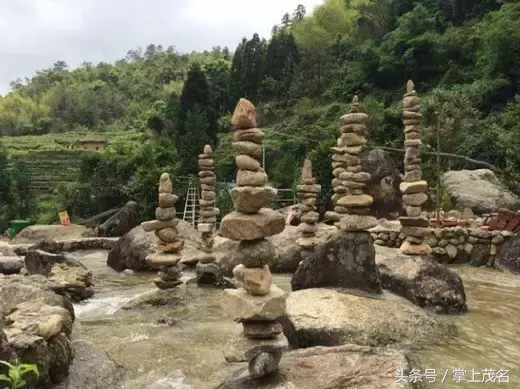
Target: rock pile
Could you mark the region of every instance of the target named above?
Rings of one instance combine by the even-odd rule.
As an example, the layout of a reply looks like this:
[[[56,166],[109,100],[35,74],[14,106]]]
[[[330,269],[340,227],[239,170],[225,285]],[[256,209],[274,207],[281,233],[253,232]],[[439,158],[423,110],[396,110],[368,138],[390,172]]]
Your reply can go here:
[[[272,276],[267,262],[275,255],[274,245],[264,238],[281,233],[285,227],[285,220],[282,214],[265,207],[276,194],[276,189],[263,186],[267,183],[267,175],[260,167],[261,143],[264,135],[262,131],[256,128],[256,110],[253,103],[241,98],[232,116],[233,138],[233,147],[237,152],[236,162],[239,169],[237,175],[237,187],[231,191],[236,210],[223,218],[219,232],[223,237],[240,241],[233,255],[238,265],[234,268],[233,273],[240,287],[236,289],[225,289],[227,308],[236,322],[242,323],[244,337],[239,339],[225,354],[227,362],[248,362],[251,377],[256,378],[269,374],[277,369],[282,353],[288,345],[278,318],[285,314],[285,293],[277,287],[272,285]]]
[[[302,204],[300,204],[301,216],[301,223],[298,228],[301,235],[297,242],[302,249],[311,249],[316,246],[317,242],[316,238],[317,224],[320,215],[317,212],[316,201],[317,195],[321,190],[321,186],[316,184],[316,180],[312,174],[312,164],[310,160],[306,159],[304,164],[300,181],[300,185],[297,185],[298,195],[301,200]]]
[[[219,266],[214,263],[216,258],[213,252],[214,232],[217,217],[220,213],[219,209],[215,207],[215,187],[216,177],[214,171],[213,151],[210,145],[206,145],[202,154],[199,155],[198,165],[201,190],[200,209],[200,219],[197,228],[201,234],[202,240],[201,252],[198,257],[199,261],[196,267],[197,279],[197,283],[215,283],[220,270]]]
[[[368,120],[368,115],[360,111],[358,97],[354,96],[349,113],[340,118],[341,125],[340,130],[341,136],[338,140],[338,147],[332,148],[333,156],[333,161],[332,165],[334,178],[332,182],[334,193],[332,198],[335,205],[334,212],[328,213],[326,217],[336,221],[335,226],[341,230],[350,232],[367,230],[377,225],[377,220],[369,214],[373,199],[370,195],[364,193],[364,189],[371,176],[362,169],[360,155],[366,142],[365,136],[367,131],[366,124]]]
[[[184,241],[178,238],[178,231],[176,227],[179,221],[175,219],[176,211],[175,207],[178,197],[172,193],[173,187],[168,173],[163,173],[160,177],[158,206],[155,213],[157,220],[142,223],[141,226],[146,232],[154,231],[156,236],[159,240],[156,252],[149,254],[146,258],[146,262],[153,268],[159,268],[158,277],[154,281],[155,285],[160,289],[170,289],[183,283],[180,280],[182,273],[182,267],[179,262],[182,258],[181,252],[184,246]]]
[[[431,234],[429,221],[427,217],[422,215],[422,206],[428,199],[427,191],[428,185],[426,181],[422,180],[421,161],[421,120],[422,116],[420,112],[421,107],[419,98],[414,88],[414,83],[410,80],[407,84],[407,92],[404,97],[403,104],[403,118],[405,138],[405,158],[404,160],[405,172],[404,182],[401,183],[400,189],[403,194],[403,201],[406,206],[406,217],[401,217],[400,219],[402,226],[401,232],[406,236],[406,240],[401,247],[401,251],[406,254],[415,255],[423,255],[431,253],[431,247],[423,243],[425,237]]]

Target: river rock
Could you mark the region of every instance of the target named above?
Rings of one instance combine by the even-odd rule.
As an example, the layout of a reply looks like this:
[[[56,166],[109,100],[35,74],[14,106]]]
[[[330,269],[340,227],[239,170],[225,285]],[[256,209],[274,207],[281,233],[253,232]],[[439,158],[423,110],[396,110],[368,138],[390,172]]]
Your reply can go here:
[[[225,306],[227,310],[236,322],[260,320],[275,320],[285,314],[286,297],[285,292],[273,284],[269,294],[265,296],[253,296],[247,293],[243,288],[235,289],[225,289]]]
[[[219,231],[219,235],[235,240],[255,240],[281,233],[285,227],[285,218],[279,213],[267,208],[263,208],[256,214],[246,214],[239,212],[233,212],[225,216],[222,220]]]
[[[415,181],[413,182],[402,182],[400,185],[400,189],[402,193],[407,194],[420,193],[424,193],[428,190],[428,185],[426,181]]]
[[[15,255],[15,256],[8,257],[4,256],[0,256],[0,274],[10,275],[11,274],[16,274],[20,272],[24,266],[24,259]]]
[[[413,384],[406,380],[396,383],[395,373],[399,370],[406,372],[411,370],[410,364],[405,354],[401,351],[351,345],[334,347],[314,347],[292,351],[284,354],[279,366],[280,374],[270,377],[267,383],[250,378],[247,370],[238,373],[221,384],[217,389],[359,389],[411,389]]]
[[[344,133],[341,135],[341,139],[343,143],[347,146],[354,146],[363,145],[367,142],[366,141],[365,137],[352,132],[348,133]]]
[[[261,165],[259,161],[247,155],[238,155],[236,158],[236,164],[238,168],[238,169],[245,170],[255,171],[259,169]]]
[[[341,198],[337,203],[338,206],[351,207],[369,207],[373,202],[373,198],[368,195],[365,194],[361,195],[348,195]]]
[[[406,205],[410,206],[414,206],[416,207],[420,206],[425,203],[428,199],[428,195],[424,193],[415,193],[413,194],[404,194],[403,197],[403,201]]]
[[[155,231],[155,235],[162,241],[168,243],[170,243],[175,242],[178,235],[178,230],[175,228],[164,228],[166,229],[157,230]]]
[[[266,184],[268,180],[267,174],[262,170],[255,171],[243,170],[238,170],[236,181],[238,186],[245,186],[260,187]]]
[[[238,212],[249,213],[255,213],[268,205],[270,201],[276,197],[277,193],[276,189],[269,187],[239,187],[231,189],[231,194],[235,207]]]
[[[351,344],[375,346],[384,346],[396,343],[416,344],[426,341],[438,341],[445,335],[452,335],[453,327],[402,298],[386,292],[379,298],[343,293],[333,289],[316,288],[297,291],[290,294],[287,299],[287,314],[281,320],[286,335],[292,348],[303,348],[317,346],[333,346],[345,344]]]
[[[247,362],[264,352],[280,352],[288,349],[288,343],[286,337],[281,335],[272,339],[267,339],[260,341],[246,338],[241,336],[234,340],[224,352],[224,357],[228,363]]]
[[[250,339],[270,339],[277,335],[281,334],[283,332],[283,328],[277,319],[273,321],[242,322],[245,336]]]
[[[248,100],[244,98],[241,98],[238,103],[233,113],[231,121],[232,127],[234,129],[248,129],[256,127],[256,109],[254,105]]]
[[[429,220],[425,217],[406,217],[404,216],[399,218],[399,220],[402,226],[409,227],[421,227],[426,228],[430,226],[430,224]]]
[[[160,221],[167,221],[175,218],[176,214],[176,210],[174,207],[166,208],[157,207],[155,213],[156,219]]]
[[[358,215],[348,214],[341,218],[340,222],[340,230],[349,232],[358,231],[363,231],[375,227],[377,224],[377,220],[375,217],[367,215]]]
[[[231,255],[233,258],[233,263],[242,264],[247,267],[254,268],[260,268],[272,261],[276,254],[274,245],[269,241],[265,239],[258,239],[260,240],[248,241],[241,241]]]
[[[240,286],[246,290],[250,294],[256,296],[264,296],[269,294],[272,282],[272,275],[267,264],[262,268],[247,268],[240,263],[233,271],[234,276]]]
[[[139,205],[134,201],[130,201],[121,208],[121,209],[102,224],[97,227],[97,236],[120,237],[127,233],[139,224]]]
[[[432,250],[431,247],[425,244],[414,244],[408,241],[406,241],[400,247],[401,251],[405,254],[412,255],[427,255],[431,254]]]
[[[251,379],[260,378],[269,374],[277,370],[280,361],[282,356],[282,351],[277,351],[275,352],[263,352],[261,353],[250,361],[248,368]]]
[[[499,246],[495,262],[495,266],[503,270],[508,271],[515,274],[520,274],[520,234],[514,234],[513,236],[509,237],[503,245]]]
[[[178,219],[174,219],[172,220],[161,221],[157,220],[149,221],[141,223],[140,227],[145,231],[147,232],[170,228],[174,228],[179,224],[179,220]]]
[[[237,130],[234,131],[232,141],[248,141],[260,144],[263,140],[265,135],[264,132],[259,129],[255,128],[249,128],[251,129]]]
[[[233,149],[240,155],[241,154],[247,155],[254,158],[259,158],[262,154],[262,146],[256,143],[247,141],[239,141],[235,142],[232,142]]]
[[[340,119],[340,121],[343,126],[351,124],[365,124],[368,120],[368,115],[364,113],[356,112],[358,113],[349,113],[345,115],[343,115]]]
[[[471,252],[470,259],[470,265],[477,267],[483,266],[487,265],[490,259],[490,245],[484,244],[474,244]]]
[[[150,266],[145,260],[147,255],[151,254],[156,244],[156,239],[154,234],[147,234],[141,226],[137,226],[118,240],[117,245],[108,253],[107,265],[119,272],[120,272],[126,269],[141,270],[149,270]],[[167,226],[173,226],[169,222]]]
[[[291,280],[291,284],[294,291],[303,289],[325,287],[357,288],[370,293],[381,293],[381,286],[376,268],[373,242],[369,232],[358,232],[356,233],[346,233],[333,237],[326,242],[317,246],[314,253],[301,262]]]
[[[438,263],[431,257],[406,255],[395,249],[376,245],[376,261],[378,270],[381,277],[383,288],[402,296],[420,307],[439,313],[450,314],[467,312],[466,298],[462,280],[458,274]]]

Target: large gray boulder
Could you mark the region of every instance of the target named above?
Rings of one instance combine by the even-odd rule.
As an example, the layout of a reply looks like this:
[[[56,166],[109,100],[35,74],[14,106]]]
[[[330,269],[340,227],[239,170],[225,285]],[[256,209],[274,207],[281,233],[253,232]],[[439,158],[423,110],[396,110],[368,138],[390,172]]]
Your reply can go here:
[[[96,228],[97,236],[115,237],[119,237],[124,235],[130,231],[138,225],[139,225],[139,205],[134,201],[130,201],[121,208],[121,209],[102,224]]]
[[[378,218],[391,218],[402,211],[402,195],[400,191],[399,186],[402,181],[402,177],[395,163],[389,154],[380,149],[373,149],[363,154],[361,158],[361,162],[363,169],[371,175],[371,179],[367,184],[367,193],[373,197],[374,201],[371,207],[372,214]]]
[[[352,344],[374,346],[383,346],[391,344],[415,344],[431,341],[438,341],[444,336],[452,336],[454,329],[439,317],[432,315],[402,298],[386,292],[380,297],[366,296],[343,293],[333,289],[317,288],[291,292],[287,298],[286,316],[281,319],[285,334],[293,348],[301,348],[317,346],[332,346],[346,344]]]
[[[16,236],[11,242],[11,244],[26,244],[35,243],[44,240],[70,240],[90,237],[94,237],[95,233],[93,229],[84,226],[73,224],[67,226],[59,225],[36,225],[30,226],[24,229],[19,233]]]
[[[145,261],[146,256],[152,253],[157,245],[157,239],[153,233],[148,233],[144,231],[141,226],[137,226],[118,240],[115,246],[109,253],[107,261],[107,265],[119,272],[121,272],[126,269],[139,270],[149,270],[150,268],[149,264]]]
[[[36,249],[37,250],[30,249],[25,257],[25,267],[29,275],[44,275],[50,280],[56,293],[68,295],[74,301],[80,301],[91,297],[94,293],[92,286],[92,272],[88,269],[75,257],[70,254],[64,253],[55,254]]]
[[[381,284],[376,267],[374,246],[370,232],[356,232],[354,233],[345,233],[331,238],[326,242],[317,246],[313,254],[301,262],[291,280],[291,284],[294,291],[311,288],[328,287],[355,288],[371,293],[381,293]]]
[[[15,359],[16,355],[13,349],[7,339],[7,337],[2,329],[0,327],[0,360],[5,361],[10,361]],[[6,374],[7,372],[7,368],[1,364],[0,369],[0,374]]]
[[[406,376],[411,369],[409,362],[405,354],[399,351],[352,345],[345,345],[336,347],[315,347],[292,351],[284,355],[277,370],[281,373],[260,381],[251,379],[245,370],[239,371],[232,377],[218,387],[218,389],[361,389],[413,389],[412,383],[404,381],[396,383],[395,373],[401,369]]]
[[[376,245],[376,261],[382,283],[383,288],[404,297],[420,307],[431,310],[437,313],[461,313],[467,311],[466,298],[462,280],[459,275],[429,257],[404,255],[400,250]]]
[[[520,208],[520,197],[514,194],[505,187],[491,170],[485,169],[472,170],[448,171],[442,175],[442,185],[446,192],[450,197],[452,206],[461,212],[466,208],[470,208],[475,214],[481,214],[496,211],[501,208],[516,210]]]
[[[54,389],[101,389],[114,388],[118,387],[123,378],[124,368],[114,362],[104,350],[94,347],[91,343],[81,340],[77,340],[72,343],[75,353],[75,357],[70,367],[69,377]]]
[[[499,246],[497,256],[495,262],[495,266],[502,270],[508,271],[515,274],[520,274],[520,234],[517,233],[509,238],[503,245]]]
[[[107,265],[119,272],[121,272],[126,269],[130,269],[139,271],[152,270],[150,266],[145,260],[146,256],[152,253],[157,248],[158,240],[153,232],[145,232],[141,226],[139,225],[119,239],[109,253],[107,261]],[[178,238],[185,240],[185,245],[181,255],[187,259],[191,259],[198,255],[198,250],[201,245],[201,240],[199,232],[188,223],[180,220],[176,228],[179,230]]]

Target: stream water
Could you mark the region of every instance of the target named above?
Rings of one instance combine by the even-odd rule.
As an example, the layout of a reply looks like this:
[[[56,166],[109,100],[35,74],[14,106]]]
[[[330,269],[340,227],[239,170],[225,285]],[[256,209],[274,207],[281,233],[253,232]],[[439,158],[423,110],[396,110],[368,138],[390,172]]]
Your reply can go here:
[[[192,284],[176,289],[168,306],[139,305],[131,309],[122,308],[137,297],[156,290],[152,282],[154,274],[125,275],[117,273],[106,266],[106,251],[86,251],[78,253],[87,267],[93,271],[96,294],[92,299],[75,306],[77,317],[74,335],[106,350],[113,360],[126,368],[128,373],[122,389],[145,389],[154,382],[162,389],[211,389],[237,369],[237,365],[228,365],[221,354],[227,344],[238,336],[242,328],[226,316],[220,304],[223,291],[212,288],[198,287]],[[468,299],[469,314],[447,317],[459,328],[457,337],[447,343],[422,348],[415,357],[420,360],[421,377],[427,388],[441,388],[486,389],[505,387],[520,388],[520,278],[490,269],[462,267],[454,269],[463,277]],[[457,382],[453,369],[466,369],[466,380],[472,380],[472,369],[479,374],[485,369],[508,370],[509,385],[496,382]],[[290,275],[275,275],[273,282],[285,290],[290,291]],[[184,280],[192,277],[193,273],[185,273]],[[482,380],[483,374],[475,376],[475,380]],[[490,372],[484,379],[494,377]],[[424,369],[430,369],[426,377]]]

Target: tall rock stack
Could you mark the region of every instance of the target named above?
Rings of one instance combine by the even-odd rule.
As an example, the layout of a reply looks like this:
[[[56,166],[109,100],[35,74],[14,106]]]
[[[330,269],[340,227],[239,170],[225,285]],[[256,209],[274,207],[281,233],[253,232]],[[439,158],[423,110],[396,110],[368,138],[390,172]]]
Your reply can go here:
[[[184,241],[176,238],[178,237],[178,231],[176,227],[179,221],[175,218],[176,212],[175,207],[178,197],[172,193],[173,187],[168,173],[161,173],[159,185],[159,203],[155,213],[157,220],[142,223],[141,226],[147,232],[154,231],[159,241],[156,252],[150,254],[146,257],[146,261],[154,268],[161,268],[157,275],[160,277],[154,280],[155,285],[161,289],[169,289],[181,284],[182,268],[180,261],[182,258],[181,252],[184,246]]]
[[[237,264],[233,273],[240,287],[236,289],[225,289],[226,307],[235,320],[243,325],[243,337],[239,338],[225,353],[226,361],[231,362],[248,362],[250,375],[254,378],[261,377],[276,370],[283,351],[289,347],[278,319],[285,314],[285,292],[272,284],[272,275],[267,264],[275,255],[274,245],[264,238],[283,232],[286,225],[283,215],[266,207],[271,199],[277,194],[275,189],[263,186],[267,183],[267,175],[260,167],[259,159],[262,149],[263,132],[256,128],[256,111],[254,105],[246,99],[240,99],[232,117],[233,137],[233,148],[237,153],[236,162],[238,167],[237,180],[238,187],[231,190],[236,211],[224,217],[221,223],[219,234],[230,239],[240,241],[233,255]]]
[[[360,111],[358,97],[354,95],[349,113],[340,118],[341,125],[340,130],[341,136],[338,142],[338,147],[335,151],[341,151],[341,155],[337,152],[333,157],[335,167],[333,185],[335,193],[339,197],[336,202],[335,212],[341,215],[341,220],[335,225],[345,232],[362,231],[369,229],[377,225],[377,220],[370,215],[373,198],[369,195],[364,193],[364,188],[371,177],[369,173],[363,172],[360,155],[366,142],[367,127],[368,115]]]
[[[217,217],[220,213],[219,209],[215,207],[215,187],[216,177],[214,171],[214,157],[212,149],[210,145],[206,145],[202,154],[200,154],[198,163],[201,192],[200,207],[198,229],[201,232],[202,242],[201,252],[198,257],[199,261],[196,267],[197,279],[197,283],[216,283],[216,276],[219,272],[219,267],[214,263],[216,258],[213,252],[214,232]]]
[[[301,223],[298,228],[301,235],[297,242],[299,246],[306,250],[314,248],[317,243],[316,237],[317,225],[319,218],[316,205],[317,195],[321,190],[321,186],[316,184],[316,180],[312,174],[312,164],[310,160],[306,159],[303,167],[300,181],[300,185],[297,186],[298,195],[301,200],[300,208],[302,213],[301,218]]]
[[[402,227],[401,232],[406,236],[406,240],[401,247],[401,251],[406,254],[415,255],[425,255],[431,253],[431,247],[424,243],[424,238],[432,233],[429,228],[430,224],[428,218],[422,215],[422,206],[428,199],[427,193],[428,185],[426,181],[422,180],[421,161],[421,120],[422,116],[420,112],[421,107],[419,98],[414,88],[414,83],[410,80],[407,84],[407,92],[404,96],[403,105],[403,116],[405,139],[405,157],[404,161],[405,171],[405,175],[404,182],[401,183],[400,189],[403,194],[403,201],[406,207],[406,217],[401,217],[400,220]]]

